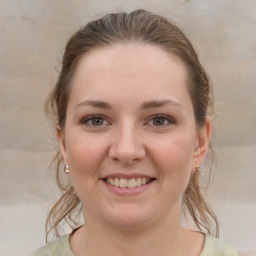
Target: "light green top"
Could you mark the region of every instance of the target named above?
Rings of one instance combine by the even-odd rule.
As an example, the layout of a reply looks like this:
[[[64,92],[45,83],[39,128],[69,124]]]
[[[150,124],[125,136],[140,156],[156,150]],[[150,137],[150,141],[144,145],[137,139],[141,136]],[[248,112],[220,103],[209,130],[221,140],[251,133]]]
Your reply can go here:
[[[238,249],[228,243],[210,236],[206,235],[205,237],[205,241],[203,249],[200,255],[201,256],[239,256]],[[69,235],[65,235],[55,241],[51,242],[44,246],[39,249],[33,253],[28,256],[74,256],[71,250],[69,242]]]

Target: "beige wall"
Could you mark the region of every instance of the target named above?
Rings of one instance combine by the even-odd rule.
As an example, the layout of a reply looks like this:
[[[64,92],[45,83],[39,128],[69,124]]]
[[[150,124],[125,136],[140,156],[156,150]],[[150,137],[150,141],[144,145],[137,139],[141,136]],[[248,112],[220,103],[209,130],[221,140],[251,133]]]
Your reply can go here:
[[[241,247],[256,247],[256,99],[256,14],[256,0],[166,0],[156,1],[146,0],[136,1],[114,0],[110,1],[98,0],[57,0],[53,1],[41,0],[0,0],[0,110],[0,151],[1,163],[0,196],[0,255],[25,255],[44,243],[44,222],[47,210],[57,195],[50,176],[45,173],[51,156],[52,140],[48,124],[43,112],[43,102],[56,77],[55,69],[65,42],[74,30],[97,15],[115,10],[130,10],[136,8],[146,8],[163,14],[172,19],[184,29],[195,44],[203,63],[206,67],[213,81],[217,104],[220,113],[216,122],[216,137],[215,141],[218,165],[215,171],[215,182],[207,194],[221,222],[221,237]]]

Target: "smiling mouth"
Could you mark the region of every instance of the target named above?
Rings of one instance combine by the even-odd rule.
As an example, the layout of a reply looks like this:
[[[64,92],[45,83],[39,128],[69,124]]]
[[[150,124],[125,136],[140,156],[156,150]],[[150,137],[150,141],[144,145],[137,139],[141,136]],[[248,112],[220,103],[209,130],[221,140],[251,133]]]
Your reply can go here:
[[[116,187],[127,188],[131,188],[140,187],[148,184],[154,180],[156,179],[152,178],[147,178],[143,177],[145,178],[133,178],[129,179],[121,178],[108,178],[104,179],[104,181],[111,185]]]

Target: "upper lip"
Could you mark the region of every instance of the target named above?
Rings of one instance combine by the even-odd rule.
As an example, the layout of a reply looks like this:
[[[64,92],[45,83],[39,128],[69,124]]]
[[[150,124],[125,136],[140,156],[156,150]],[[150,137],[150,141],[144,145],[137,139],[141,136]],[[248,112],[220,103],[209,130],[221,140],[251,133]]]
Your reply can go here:
[[[101,179],[114,178],[122,178],[126,179],[139,178],[145,178],[154,179],[154,177],[152,176],[147,175],[143,174],[135,173],[128,174],[122,173],[112,173],[114,174],[109,174],[102,177]]]

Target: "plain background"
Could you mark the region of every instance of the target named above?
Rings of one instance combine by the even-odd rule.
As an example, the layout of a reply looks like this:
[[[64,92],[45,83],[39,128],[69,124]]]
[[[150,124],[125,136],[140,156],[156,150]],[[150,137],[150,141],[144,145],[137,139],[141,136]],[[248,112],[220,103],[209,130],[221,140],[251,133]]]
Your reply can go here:
[[[58,195],[50,174],[46,173],[52,154],[53,139],[52,132],[43,111],[43,103],[49,91],[53,86],[56,79],[59,62],[65,43],[74,31],[91,19],[112,11],[144,8],[166,16],[175,22],[183,29],[194,44],[197,51],[212,80],[219,114],[215,122],[215,139],[214,143],[217,156],[217,165],[214,169],[214,182],[206,194],[208,199],[219,218],[222,238],[242,248],[256,248],[256,102],[255,98],[256,94],[256,0],[250,0],[129,0],[85,0],[0,0],[0,129],[0,164],[1,168],[0,185],[0,256],[26,255],[44,244],[44,224],[47,212]]]

